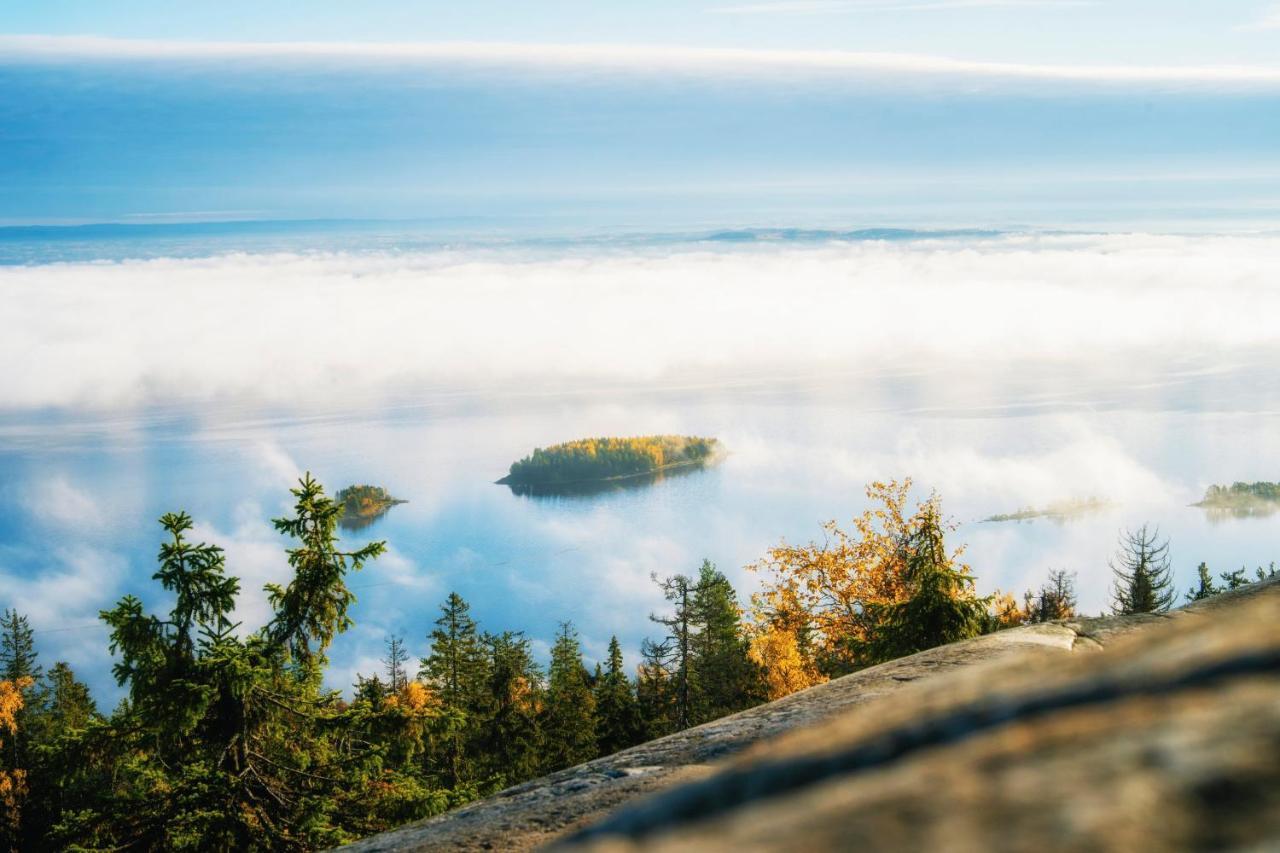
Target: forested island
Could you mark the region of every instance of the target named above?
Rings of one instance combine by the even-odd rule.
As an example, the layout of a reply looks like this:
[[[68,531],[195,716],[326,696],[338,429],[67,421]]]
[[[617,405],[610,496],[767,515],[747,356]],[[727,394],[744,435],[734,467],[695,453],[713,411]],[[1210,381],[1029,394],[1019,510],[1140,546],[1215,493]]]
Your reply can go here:
[[[1062,522],[1110,507],[1111,502],[1095,497],[1089,498],[1055,502],[1044,507],[1026,507],[1011,513],[993,515],[983,519],[982,522],[1029,521],[1042,518]]]
[[[362,484],[349,486],[338,491],[335,496],[336,502],[343,507],[340,526],[346,529],[359,529],[367,526],[382,516],[393,506],[408,502],[390,495],[383,487]]]
[[[1193,506],[1240,516],[1257,515],[1266,515],[1280,511],[1280,483],[1259,481],[1252,483],[1236,482],[1230,486],[1212,485],[1208,487],[1202,500]]]
[[[539,488],[554,488],[642,477],[674,469],[697,467],[710,462],[720,450],[718,439],[692,436],[658,435],[624,438],[588,438],[536,449],[528,456],[512,464],[507,475],[496,482],[514,487]]]

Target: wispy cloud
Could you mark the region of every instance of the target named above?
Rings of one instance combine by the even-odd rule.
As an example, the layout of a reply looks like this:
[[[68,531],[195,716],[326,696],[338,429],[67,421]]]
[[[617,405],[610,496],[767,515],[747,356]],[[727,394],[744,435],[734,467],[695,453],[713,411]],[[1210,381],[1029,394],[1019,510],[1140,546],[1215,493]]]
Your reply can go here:
[[[753,3],[712,8],[710,12],[722,14],[759,15],[800,15],[836,13],[854,11],[889,11],[912,12],[947,11],[978,9],[1021,9],[1074,8],[1098,5],[1094,0],[895,0],[812,0],[780,0],[776,2]]]
[[[463,71],[498,72],[516,69],[594,73],[686,74],[707,76],[821,74],[854,80],[926,82],[949,86],[1007,82],[1172,87],[1280,87],[1280,66],[1238,65],[1072,65],[995,62],[915,54],[826,50],[778,50],[689,47],[661,45],[474,43],[240,42],[206,42],[119,39],[88,36],[26,36],[0,36],[0,62],[147,61],[185,63],[243,61],[357,63],[383,66],[438,67]],[[959,0],[911,4],[921,8]]]

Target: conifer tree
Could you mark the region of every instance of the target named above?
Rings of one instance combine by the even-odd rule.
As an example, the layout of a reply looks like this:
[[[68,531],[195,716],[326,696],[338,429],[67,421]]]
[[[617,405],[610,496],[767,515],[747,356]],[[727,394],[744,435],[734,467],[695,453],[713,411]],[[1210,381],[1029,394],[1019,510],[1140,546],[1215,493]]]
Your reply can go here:
[[[454,591],[441,606],[441,615],[429,637],[431,644],[430,653],[420,661],[419,677],[432,689],[444,711],[452,720],[449,731],[444,735],[437,768],[445,785],[451,788],[473,779],[475,769],[468,753],[477,733],[484,701],[487,665],[485,652],[468,604]]]
[[[749,707],[763,701],[765,693],[760,668],[749,656],[750,645],[741,622],[741,613],[733,587],[725,576],[708,560],[704,560],[700,568],[698,580],[693,590],[691,606],[693,620],[697,632],[693,639],[696,698],[693,723],[700,723]]]
[[[1198,584],[1187,592],[1186,598],[1188,602],[1206,599],[1219,593],[1223,590],[1216,586],[1206,562],[1202,562],[1197,566]]]
[[[7,609],[0,618],[0,679],[14,683],[23,678],[29,678],[36,682],[41,676],[42,672],[37,662],[37,653],[34,646],[33,633],[26,616],[19,614],[15,609]]]
[[[540,713],[543,701],[540,672],[533,658],[529,640],[518,632],[505,632],[495,635],[488,634],[483,638],[488,654],[487,708],[481,725],[479,751],[489,774],[502,779],[502,784],[514,784],[536,776],[539,768],[541,744]]]
[[[44,700],[41,682],[42,670],[38,663],[33,636],[27,617],[10,608],[0,618],[0,680],[15,684],[24,683],[22,701],[14,712],[14,729],[9,738],[4,753],[0,753],[0,769],[29,768],[31,761],[30,748],[33,738],[32,721],[38,715]]]
[[[40,726],[42,731],[57,733],[88,728],[89,724],[100,717],[87,685],[77,679],[71,667],[65,661],[57,661],[45,678],[44,693],[45,702],[40,712]]]
[[[618,639],[614,635],[609,644],[607,666],[596,681],[595,694],[597,723],[596,732],[597,751],[602,755],[608,755],[637,743],[641,740],[642,729],[635,689],[625,672],[622,653]]]
[[[1160,543],[1158,529],[1152,530],[1145,524],[1136,531],[1126,531],[1121,534],[1117,555],[1110,564],[1114,576],[1113,597],[1113,612],[1119,615],[1158,612],[1167,612],[1175,597],[1168,554],[1169,544],[1167,539]]]
[[[81,760],[61,768],[56,787],[92,800],[65,810],[54,837],[60,846],[233,849],[326,846],[346,838],[333,823],[341,809],[334,803],[362,791],[372,756],[332,734],[339,707],[336,695],[319,692],[318,677],[328,643],[351,623],[346,610],[353,599],[344,576],[384,549],[379,542],[352,552],[339,551],[334,533],[339,510],[308,474],[293,491],[295,515],[274,521],[277,529],[298,541],[286,554],[295,574],[287,586],[267,585],[274,615],[267,625],[241,639],[230,619],[240,582],[225,573],[224,555],[218,547],[185,540],[193,522],[185,513],[167,514],[160,521],[170,538],[162,545],[156,578],[174,599],[166,619],[144,613],[141,601],[130,595],[101,616],[111,629],[111,650],[120,656],[113,673],[129,695],[107,726],[89,726],[76,745]]]
[[[597,753],[596,740],[595,703],[588,681],[588,674],[584,666],[577,633],[570,622],[564,622],[552,650],[542,728],[545,740],[544,753],[544,770],[548,772],[581,763],[595,757]]]
[[[671,723],[675,730],[683,730],[693,724],[697,687],[694,682],[696,676],[693,659],[694,649],[694,616],[692,602],[694,582],[687,575],[677,575],[667,578],[659,578],[656,574],[651,577],[660,587],[666,600],[672,603],[674,610],[670,616],[650,615],[650,620],[667,628],[667,635],[655,643],[650,643],[646,652],[646,662],[665,669],[671,709]]]
[[[408,652],[405,648],[403,639],[393,635],[386,639],[387,652],[383,660],[389,690],[394,693],[400,691],[409,680],[404,665],[408,658]]]
[[[1247,576],[1245,567],[1242,566],[1240,569],[1228,572],[1221,573],[1220,577],[1226,585],[1226,590],[1233,590],[1249,584],[1251,582]]]
[[[323,487],[307,472],[292,493],[295,498],[295,516],[272,520],[276,530],[298,541],[298,547],[287,549],[288,561],[295,574],[287,586],[266,585],[270,603],[275,610],[275,617],[266,632],[270,643],[285,648],[293,661],[305,667],[325,662],[324,653],[336,634],[343,632],[353,624],[347,612],[355,597],[345,584],[346,572],[360,570],[365,562],[382,554],[386,547],[385,542],[373,542],[354,552],[342,552],[337,547],[337,526],[343,511],[343,505],[326,496]]]
[[[1025,621],[1034,623],[1068,619],[1074,616],[1077,603],[1075,588],[1074,574],[1069,574],[1064,570],[1049,570],[1048,580],[1042,585],[1038,594],[1028,592],[1025,598]]]
[[[882,625],[867,645],[871,662],[885,661],[981,634],[986,620],[989,599],[975,597],[973,590],[974,582],[967,566],[957,563],[946,549],[943,524],[937,502],[934,498],[920,507],[913,534],[902,544],[906,555],[906,579],[909,591],[906,600],[885,606],[880,614]]]
[[[669,645],[645,639],[641,646],[642,663],[637,667],[636,689],[642,732],[642,740],[649,740],[676,732],[674,691],[670,675],[673,651]]]

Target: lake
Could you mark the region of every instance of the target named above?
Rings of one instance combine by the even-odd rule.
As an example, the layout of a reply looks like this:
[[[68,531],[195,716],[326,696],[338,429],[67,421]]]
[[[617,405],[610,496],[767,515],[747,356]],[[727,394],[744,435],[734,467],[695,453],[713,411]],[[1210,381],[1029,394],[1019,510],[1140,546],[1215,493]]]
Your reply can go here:
[[[1280,516],[1222,519],[1190,506],[1210,483],[1280,479],[1280,399],[1273,320],[1280,308],[1280,240],[1274,237],[958,233],[665,235],[481,241],[341,228],[270,234],[95,235],[92,240],[8,234],[0,275],[11,317],[0,353],[10,368],[0,388],[0,605],[29,613],[45,665],[65,657],[108,707],[115,692],[98,611],[130,592],[157,608],[165,603],[152,580],[161,512],[183,508],[197,519],[197,536],[222,546],[244,589],[239,617],[256,626],[266,616],[261,584],[286,577],[282,541],[268,523],[289,506],[288,486],[309,469],[332,491],[354,483],[376,483],[406,501],[349,540],[386,539],[390,552],[353,579],[355,627],[334,644],[328,683],[340,689],[377,668],[385,636],[399,633],[420,656],[439,602],[452,590],[466,597],[483,629],[527,631],[544,657],[559,620],[573,620],[593,661],[617,633],[631,663],[662,599],[649,576],[693,571],[708,557],[748,596],[757,580],[743,568],[775,543],[820,537],[820,522],[860,513],[869,480],[913,477],[920,498],[937,489],[983,590],[1024,591],[1057,567],[1077,572],[1082,610],[1096,613],[1108,606],[1109,560],[1120,530],[1150,521],[1169,537],[1179,587],[1188,588],[1202,559],[1217,572],[1280,558]],[[720,464],[646,485],[578,496],[522,496],[492,482],[532,448],[578,437],[653,433],[715,435],[729,452]],[[1069,521],[981,523],[992,514],[1091,496],[1111,501],[1109,508]]]

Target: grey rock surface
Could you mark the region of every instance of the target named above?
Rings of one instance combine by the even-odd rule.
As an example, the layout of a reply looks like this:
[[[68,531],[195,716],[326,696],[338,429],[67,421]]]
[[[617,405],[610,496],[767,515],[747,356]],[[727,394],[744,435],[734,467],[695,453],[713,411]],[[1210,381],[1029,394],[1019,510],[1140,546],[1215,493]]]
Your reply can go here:
[[[1082,814],[1116,819],[1130,808],[1139,809],[1176,755],[1201,768],[1237,753],[1213,739],[1218,725],[1242,733],[1241,761],[1229,768],[1248,780],[1258,776],[1247,763],[1270,758],[1280,769],[1280,704],[1275,671],[1178,689],[1179,678],[1231,661],[1234,654],[1280,647],[1280,584],[1270,581],[1164,616],[1087,619],[1016,628],[892,661],[743,712],[526,783],[464,808],[350,845],[348,850],[526,850],[557,843],[594,850],[791,849],[1021,849],[991,842],[985,834],[1026,808],[1055,828],[1054,839],[1097,838],[1071,829]],[[968,809],[993,800],[989,823],[959,826],[931,808]],[[1170,703],[1203,723],[1195,730],[1161,730],[1159,709]],[[1142,779],[1122,763],[1107,760],[1119,743],[1134,745],[1114,754],[1154,761]],[[1270,720],[1276,739],[1260,745],[1257,720]],[[1082,811],[1065,815],[1046,805],[1080,800]],[[1134,802],[1109,791],[1110,784],[1133,792]]]

